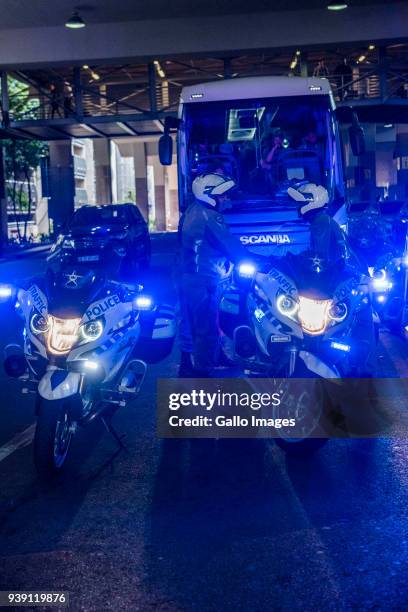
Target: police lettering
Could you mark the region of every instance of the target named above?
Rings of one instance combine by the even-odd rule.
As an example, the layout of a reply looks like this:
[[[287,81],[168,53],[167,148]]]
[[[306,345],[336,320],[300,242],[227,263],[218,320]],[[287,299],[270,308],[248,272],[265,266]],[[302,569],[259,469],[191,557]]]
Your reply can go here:
[[[120,303],[120,299],[118,295],[114,295],[100,302],[93,306],[88,310],[86,312],[86,316],[90,319],[94,317],[98,317],[107,311],[115,306]]]
[[[47,309],[46,305],[43,300],[41,296],[41,292],[39,291],[38,287],[34,285],[30,289],[30,293],[35,307],[38,311],[39,313],[43,314]]]

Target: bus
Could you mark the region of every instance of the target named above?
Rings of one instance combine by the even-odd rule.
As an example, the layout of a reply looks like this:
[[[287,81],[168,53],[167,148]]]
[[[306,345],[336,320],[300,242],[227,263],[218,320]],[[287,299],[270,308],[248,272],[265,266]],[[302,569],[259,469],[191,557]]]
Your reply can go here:
[[[184,87],[182,91],[177,121],[169,121],[159,143],[159,152],[162,163],[171,164],[172,140],[170,134],[171,127],[177,127],[177,149],[179,204],[182,213],[193,199],[191,186],[195,177],[208,172],[215,172],[230,176],[236,181],[237,187],[231,198],[230,208],[223,213],[230,228],[250,250],[263,255],[283,256],[289,251],[296,253],[304,251],[309,245],[308,223],[299,218],[297,204],[288,194],[288,188],[303,182],[309,182],[325,186],[329,195],[329,212],[342,228],[347,228],[347,213],[340,133],[333,96],[328,79],[300,77],[263,77],[236,78]],[[354,117],[350,133],[350,143],[355,154],[363,153],[362,132]]]

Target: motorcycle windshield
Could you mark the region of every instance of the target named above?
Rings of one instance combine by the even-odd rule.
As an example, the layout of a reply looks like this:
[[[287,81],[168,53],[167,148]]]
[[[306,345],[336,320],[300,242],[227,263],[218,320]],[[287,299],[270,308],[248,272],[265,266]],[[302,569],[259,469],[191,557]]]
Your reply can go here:
[[[95,300],[97,296],[101,291],[106,282],[104,276],[92,270],[74,269],[69,268],[67,269],[62,269],[58,274],[50,276],[47,288],[47,294],[49,305],[49,313],[63,318],[68,317],[82,317],[89,304]]]
[[[352,271],[348,269],[343,259],[333,263],[321,259],[312,252],[307,252],[300,255],[288,254],[285,259],[286,271],[294,281],[297,287],[299,294],[312,299],[319,300],[331,299],[338,285],[348,277],[353,275]]]

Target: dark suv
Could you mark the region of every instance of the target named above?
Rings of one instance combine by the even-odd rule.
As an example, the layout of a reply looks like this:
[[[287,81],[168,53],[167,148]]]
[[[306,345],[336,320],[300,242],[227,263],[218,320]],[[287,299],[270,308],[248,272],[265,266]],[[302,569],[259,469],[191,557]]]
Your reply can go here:
[[[115,271],[123,277],[148,267],[150,260],[150,239],[147,225],[136,205],[128,203],[98,206],[83,206],[75,212],[52,248],[48,259],[49,263],[89,266],[95,267],[99,265],[103,266],[106,270]]]

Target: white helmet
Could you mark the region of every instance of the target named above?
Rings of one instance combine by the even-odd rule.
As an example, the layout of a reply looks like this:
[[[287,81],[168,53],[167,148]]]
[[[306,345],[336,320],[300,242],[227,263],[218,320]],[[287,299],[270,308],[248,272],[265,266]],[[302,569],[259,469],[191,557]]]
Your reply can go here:
[[[192,184],[192,190],[196,199],[200,201],[215,207],[217,206],[218,202],[217,196],[225,195],[235,187],[236,185],[235,181],[229,177],[219,174],[212,173],[201,175],[195,178]]]
[[[299,209],[299,214],[302,216],[308,213],[317,211],[325,207],[329,201],[329,197],[327,189],[321,185],[317,185],[313,183],[307,183],[297,188],[292,187],[288,188],[288,194],[296,201],[302,204]]]

